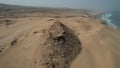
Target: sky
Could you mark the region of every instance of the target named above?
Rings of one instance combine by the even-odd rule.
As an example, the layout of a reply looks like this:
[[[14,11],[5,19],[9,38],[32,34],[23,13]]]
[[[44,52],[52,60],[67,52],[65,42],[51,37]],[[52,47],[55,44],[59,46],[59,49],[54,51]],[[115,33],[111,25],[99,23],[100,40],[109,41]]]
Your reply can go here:
[[[74,8],[77,9],[75,8],[79,9],[82,8],[89,9],[104,10],[120,10],[120,0],[0,0],[0,3],[10,4],[17,5],[32,6],[48,7],[55,7],[70,8]]]

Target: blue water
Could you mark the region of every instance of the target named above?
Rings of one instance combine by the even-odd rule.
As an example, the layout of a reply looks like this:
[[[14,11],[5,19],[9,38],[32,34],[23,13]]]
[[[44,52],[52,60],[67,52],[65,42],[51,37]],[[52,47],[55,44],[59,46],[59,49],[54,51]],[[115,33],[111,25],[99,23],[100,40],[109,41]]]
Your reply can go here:
[[[113,28],[120,30],[120,11],[115,11],[113,12],[107,12],[101,15],[101,19],[105,20],[107,25]]]

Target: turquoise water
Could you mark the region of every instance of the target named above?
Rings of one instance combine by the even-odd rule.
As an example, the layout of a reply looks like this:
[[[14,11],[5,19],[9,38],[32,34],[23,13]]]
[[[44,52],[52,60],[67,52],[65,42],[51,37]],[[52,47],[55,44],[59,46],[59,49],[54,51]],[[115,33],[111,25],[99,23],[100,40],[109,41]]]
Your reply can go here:
[[[120,11],[114,11],[112,12],[107,12],[101,15],[101,19],[105,20],[107,25],[113,28],[120,30]]]

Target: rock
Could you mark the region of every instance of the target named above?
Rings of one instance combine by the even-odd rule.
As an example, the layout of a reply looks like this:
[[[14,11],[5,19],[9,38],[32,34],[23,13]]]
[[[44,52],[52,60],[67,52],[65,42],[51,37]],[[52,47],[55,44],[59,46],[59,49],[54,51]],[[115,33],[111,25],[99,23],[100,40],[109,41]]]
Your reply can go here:
[[[43,51],[39,54],[41,55],[40,60],[40,66],[44,67],[45,68],[69,68],[71,63],[72,63],[72,61],[76,58],[79,53],[80,55],[80,52],[82,48],[81,43],[79,39],[77,37],[73,32],[73,31],[66,27],[66,26],[59,22],[55,22],[48,30],[45,30],[44,35],[47,36],[45,39],[44,45],[40,45],[41,48],[42,46],[41,51]]]
[[[13,46],[17,43],[17,39],[15,39],[11,42],[11,46],[12,44]]]

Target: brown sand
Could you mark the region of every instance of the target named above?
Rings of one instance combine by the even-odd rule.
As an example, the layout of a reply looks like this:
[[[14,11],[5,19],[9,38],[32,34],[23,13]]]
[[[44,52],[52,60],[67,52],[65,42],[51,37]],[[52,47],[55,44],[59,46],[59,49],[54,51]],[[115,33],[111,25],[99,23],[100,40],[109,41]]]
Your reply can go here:
[[[38,47],[42,45],[43,45],[45,41],[43,37],[44,37],[43,30],[50,27],[54,22],[58,21],[62,22],[65,26],[73,31],[78,37],[81,42],[82,46],[82,50],[78,55],[72,62],[70,66],[70,68],[118,68],[120,67],[119,62],[120,64],[120,53],[119,55],[120,49],[120,32],[116,31],[116,30],[106,26],[100,23],[100,20],[92,17],[90,17],[85,14],[82,14],[85,16],[74,17],[64,18],[60,18],[42,17],[32,17],[14,19],[16,20],[14,24],[11,24],[7,26],[4,24],[0,25],[0,68],[45,68],[43,65],[43,67],[38,64],[38,62],[40,62],[40,60],[36,58],[39,58],[40,52],[44,53],[50,51],[47,49],[43,51]],[[66,15],[69,15],[67,12]],[[50,68],[54,68],[54,65],[53,67]],[[65,14],[64,12],[63,15]]]

